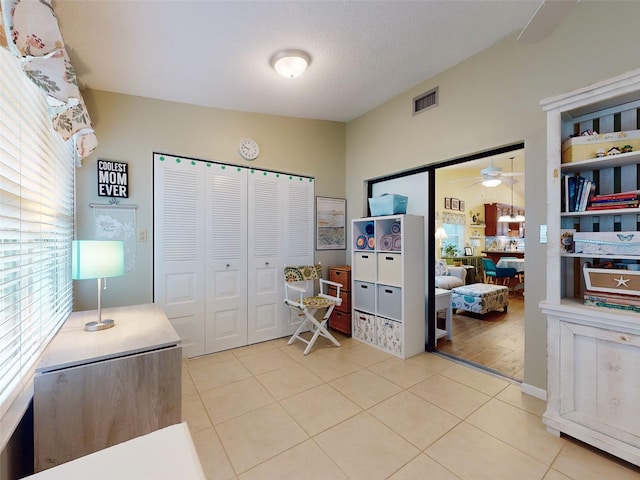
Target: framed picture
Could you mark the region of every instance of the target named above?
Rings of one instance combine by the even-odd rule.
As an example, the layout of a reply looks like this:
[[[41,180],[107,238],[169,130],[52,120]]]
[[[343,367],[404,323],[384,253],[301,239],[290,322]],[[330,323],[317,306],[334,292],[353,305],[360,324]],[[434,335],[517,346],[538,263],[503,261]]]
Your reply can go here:
[[[451,209],[451,198],[447,197],[445,197],[444,200],[444,208],[447,209]]]
[[[459,203],[459,211],[464,212],[465,210],[465,202],[462,200],[460,200]]]
[[[456,198],[451,198],[451,209],[455,210],[459,210],[460,206],[460,200]]]
[[[473,255],[473,251],[472,247],[464,247],[464,255],[467,256],[471,256]]]
[[[346,199],[323,197],[316,197],[316,250],[335,250],[346,249]]]

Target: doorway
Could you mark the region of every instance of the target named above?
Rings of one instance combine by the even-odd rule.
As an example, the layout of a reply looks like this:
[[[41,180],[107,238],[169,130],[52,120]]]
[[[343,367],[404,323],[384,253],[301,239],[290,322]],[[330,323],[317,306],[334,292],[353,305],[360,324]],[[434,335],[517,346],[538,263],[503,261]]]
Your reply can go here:
[[[436,262],[444,261],[448,266],[465,269],[465,284],[484,283],[485,279],[482,259],[488,256],[500,261],[504,257],[518,257],[524,270],[524,256],[526,251],[524,189],[524,143],[509,146],[419,168],[408,172],[370,181],[368,188],[369,197],[385,193],[396,193],[409,196],[408,213],[425,216],[426,300],[427,318],[437,318],[436,322],[427,322],[428,338],[424,347],[521,381],[524,373],[524,283],[510,285],[508,312],[488,312],[482,316],[459,310],[452,312],[450,338],[448,338],[444,312],[434,313],[436,307],[435,292],[435,278]],[[495,186],[483,185],[484,180],[500,180]],[[498,221],[500,217],[511,216],[512,222]],[[491,214],[487,220],[485,209]]]

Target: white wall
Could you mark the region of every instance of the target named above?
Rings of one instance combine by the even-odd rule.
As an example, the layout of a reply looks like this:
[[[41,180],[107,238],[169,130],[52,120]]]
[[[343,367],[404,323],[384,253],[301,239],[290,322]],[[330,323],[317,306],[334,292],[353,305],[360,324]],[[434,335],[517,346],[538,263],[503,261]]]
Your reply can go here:
[[[545,319],[537,305],[545,296],[545,262],[538,261],[546,255],[545,245],[538,244],[538,225],[546,223],[546,119],[539,105],[540,99],[560,94],[639,67],[637,21],[640,16],[640,2],[613,2],[580,2],[574,5],[569,14],[551,36],[534,44],[518,44],[515,34],[460,64],[400,95],[347,125],[347,186],[349,217],[362,216],[366,199],[366,180],[519,142],[525,143],[526,216],[527,220],[527,293],[525,331],[525,383],[542,389],[546,388],[546,336]],[[416,116],[411,115],[411,98],[439,85],[439,106]]]

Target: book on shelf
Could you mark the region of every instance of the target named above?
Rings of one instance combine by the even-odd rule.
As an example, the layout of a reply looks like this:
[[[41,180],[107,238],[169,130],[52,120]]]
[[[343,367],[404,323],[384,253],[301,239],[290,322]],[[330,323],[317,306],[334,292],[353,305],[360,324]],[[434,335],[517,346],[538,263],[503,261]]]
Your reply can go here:
[[[631,295],[612,293],[599,292],[587,290],[584,294],[584,301],[588,300],[592,302],[599,302],[623,305],[631,305],[640,307],[640,297],[635,295]]]
[[[563,201],[562,206],[564,212],[573,212],[584,211],[589,203],[589,200],[595,188],[595,184],[590,180],[580,176],[576,176],[566,175],[561,185],[562,192],[561,192]]]
[[[605,194],[594,195],[591,199],[594,201],[621,200],[630,199],[632,200],[638,198],[636,197],[640,194],[640,190],[636,190],[632,191],[622,192],[617,193]]]
[[[633,194],[628,195],[627,194],[623,195],[601,195],[593,196],[591,200],[594,203],[607,203],[612,202],[631,201],[637,199],[637,195]]]
[[[628,305],[615,303],[596,301],[584,299],[584,305],[608,308],[613,309],[636,312],[640,312],[640,305]]]
[[[616,209],[633,208],[637,208],[640,202],[637,199],[636,201],[619,203],[611,204],[613,203],[589,205],[586,209],[588,211],[601,210]]]

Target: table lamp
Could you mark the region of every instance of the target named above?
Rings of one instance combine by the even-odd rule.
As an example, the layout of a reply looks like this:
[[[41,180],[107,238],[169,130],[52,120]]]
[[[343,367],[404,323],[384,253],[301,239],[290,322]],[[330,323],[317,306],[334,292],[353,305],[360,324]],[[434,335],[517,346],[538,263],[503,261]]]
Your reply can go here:
[[[124,255],[124,241],[108,241],[78,240],[72,242],[72,279],[76,280],[91,279],[97,279],[98,285],[98,319],[85,324],[85,331],[99,331],[113,327],[116,323],[111,319],[101,320],[101,300],[102,280],[111,277],[121,276],[125,274]]]
[[[435,238],[439,240],[440,244],[440,248],[442,248],[442,240],[444,239],[448,239],[448,236],[446,232],[442,226],[441,226],[436,229],[435,234]]]

